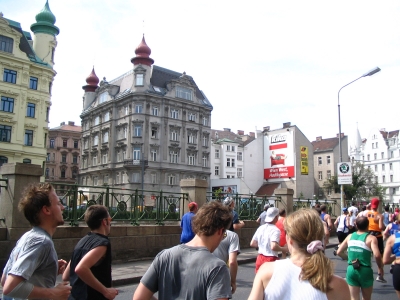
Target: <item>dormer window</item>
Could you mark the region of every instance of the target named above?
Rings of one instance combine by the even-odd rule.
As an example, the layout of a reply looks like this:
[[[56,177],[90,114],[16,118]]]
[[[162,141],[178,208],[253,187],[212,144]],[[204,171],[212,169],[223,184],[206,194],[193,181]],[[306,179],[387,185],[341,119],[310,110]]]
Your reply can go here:
[[[192,90],[185,88],[177,86],[176,89],[176,97],[178,98],[182,98],[188,100],[192,100]]]
[[[144,84],[144,74],[136,74],[135,86],[143,86]]]
[[[6,52],[12,53],[13,51],[13,39],[2,35],[0,35],[0,50]]]
[[[99,104],[106,102],[108,99],[108,93],[106,92],[102,92],[104,93],[100,94],[99,99]]]

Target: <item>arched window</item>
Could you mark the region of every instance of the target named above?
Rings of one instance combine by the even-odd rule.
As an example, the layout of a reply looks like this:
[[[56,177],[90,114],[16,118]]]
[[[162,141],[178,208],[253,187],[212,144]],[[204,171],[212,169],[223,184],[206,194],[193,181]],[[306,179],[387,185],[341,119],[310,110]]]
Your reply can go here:
[[[29,159],[25,158],[24,160],[23,158],[23,163],[28,164],[32,163],[31,162],[31,159]]]

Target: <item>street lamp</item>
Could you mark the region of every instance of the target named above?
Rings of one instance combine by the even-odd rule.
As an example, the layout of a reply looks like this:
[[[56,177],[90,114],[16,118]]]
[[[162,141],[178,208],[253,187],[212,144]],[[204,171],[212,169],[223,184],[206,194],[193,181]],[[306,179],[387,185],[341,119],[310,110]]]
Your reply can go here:
[[[340,109],[340,105],[339,98],[340,92],[343,88],[360,79],[364,77],[371,76],[380,71],[382,70],[378,67],[377,67],[373,69],[354,80],[345,85],[339,89],[338,94],[338,110],[339,130],[339,146],[340,164],[342,161],[342,156],[341,137],[341,126]],[[344,207],[343,192],[343,184],[341,184],[341,212]]]

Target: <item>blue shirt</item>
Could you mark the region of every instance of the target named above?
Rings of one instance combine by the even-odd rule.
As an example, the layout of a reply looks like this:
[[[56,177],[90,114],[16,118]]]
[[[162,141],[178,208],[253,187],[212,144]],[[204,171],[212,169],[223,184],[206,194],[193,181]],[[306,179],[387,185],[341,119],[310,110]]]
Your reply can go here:
[[[186,243],[192,240],[195,235],[195,234],[192,229],[192,218],[193,218],[195,214],[193,212],[189,212],[183,215],[181,222],[181,226],[182,230],[180,242],[182,243]]]

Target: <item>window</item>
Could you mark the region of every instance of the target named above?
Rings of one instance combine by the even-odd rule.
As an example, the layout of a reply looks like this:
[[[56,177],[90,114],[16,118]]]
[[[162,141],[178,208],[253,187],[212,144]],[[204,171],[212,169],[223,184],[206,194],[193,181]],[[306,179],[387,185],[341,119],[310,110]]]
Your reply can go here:
[[[370,158],[370,154],[367,155],[367,159],[369,162]]]
[[[243,160],[242,153],[243,152],[237,152],[237,159],[238,161],[242,161]]]
[[[96,186],[98,185],[98,176],[94,176],[93,179],[93,185]]]
[[[151,132],[151,138],[153,138],[157,139],[157,135],[158,127],[152,127]]]
[[[108,112],[107,111],[104,115],[104,122],[105,122],[109,121],[110,117],[110,113]]]
[[[32,146],[33,142],[33,130],[25,130],[25,137],[24,144],[27,146]]]
[[[208,126],[208,118],[204,117],[203,116],[202,122],[203,126]]]
[[[157,174],[155,173],[151,173],[151,182],[152,184],[156,184],[157,182]]]
[[[203,135],[203,140],[202,138],[203,142],[202,145],[205,147],[209,146],[208,145],[208,136],[207,135]]]
[[[103,103],[107,101],[108,96],[107,92],[102,92],[104,93],[100,94],[99,99],[99,104]]]
[[[393,164],[391,162],[389,165],[389,170],[393,170]]]
[[[108,139],[109,135],[108,131],[105,131],[103,134],[103,143],[108,143]]]
[[[123,137],[126,138],[127,138],[127,128],[126,126],[123,130]]]
[[[178,163],[178,152],[176,151],[170,151],[170,163]]]
[[[393,158],[394,158],[394,151],[391,151],[390,153],[390,157]]]
[[[105,176],[104,174],[103,180],[103,184],[108,184],[109,180],[109,176],[107,173]]]
[[[67,139],[63,139],[63,147],[67,147]]]
[[[390,175],[390,182],[393,182],[393,175]]]
[[[121,162],[121,153],[119,149],[117,152],[117,162]]]
[[[134,136],[137,137],[141,137],[142,135],[142,125],[134,125]]]
[[[188,143],[193,144],[197,143],[196,142],[196,134],[192,133],[189,133],[188,138]]]
[[[327,173],[327,179],[331,179],[331,170],[328,170]]]
[[[218,159],[220,158],[220,153],[219,149],[215,149],[215,158]]]
[[[140,174],[137,172],[136,172],[132,174],[132,181],[135,183],[139,183],[140,181]]]
[[[193,113],[189,113],[188,120],[191,121],[195,122],[196,120],[196,115]]]
[[[45,173],[45,177],[48,178],[49,178],[49,172],[50,174],[49,170],[50,172],[49,168],[46,168]]]
[[[152,112],[153,117],[154,116],[158,116],[158,107],[154,106],[153,105]]]
[[[51,157],[50,153],[47,153],[46,160],[48,163],[50,161],[50,157]]]
[[[74,148],[77,149],[78,147],[78,140],[74,140]]]
[[[227,151],[230,151],[231,147],[230,145],[227,145]]]
[[[327,158],[327,164],[329,165],[331,163],[331,159],[330,156],[325,157]]]
[[[176,97],[181,98],[188,100],[192,100],[192,91],[189,89],[177,86],[176,89]]]
[[[93,139],[93,145],[96,146],[98,145],[98,141],[99,139],[97,134],[96,134]]]
[[[61,169],[61,176],[59,177],[63,178],[66,178],[66,174],[65,169]]]
[[[191,154],[193,153],[189,154],[188,158],[189,162],[187,163],[190,165],[195,165],[195,154]]]
[[[234,167],[235,167],[235,159],[232,158],[231,161],[231,166]]]
[[[119,184],[120,182],[120,178],[119,180],[120,176],[118,172],[116,175],[116,184]]]
[[[229,167],[231,166],[231,159],[229,158],[227,158],[227,161],[226,166]]]
[[[103,154],[102,157],[102,164],[106,164],[107,162],[107,154]]]
[[[170,185],[174,185],[175,183],[175,175],[171,174],[168,176],[168,184]]]
[[[64,163],[66,163],[66,154],[62,154],[62,158],[61,162]]]
[[[76,164],[78,163],[78,156],[77,155],[73,155],[73,163]]]
[[[31,159],[29,159],[25,158],[24,160],[23,158],[23,163],[26,164],[30,164],[31,163]]]
[[[6,112],[13,112],[14,104],[14,99],[12,98],[2,96],[1,99],[1,103],[0,110]]]
[[[124,110],[125,110],[125,115],[128,115],[129,113],[129,108],[127,105]]]
[[[54,139],[50,139],[50,148],[55,148],[55,140]]]
[[[378,154],[374,153],[374,160],[377,160],[377,155]]]
[[[133,152],[133,160],[136,160],[137,161],[141,159],[141,148],[139,147],[134,147]]]
[[[93,156],[92,162],[93,160],[93,166],[96,166],[97,164],[97,156],[95,156],[97,155]]]
[[[378,148],[378,143],[377,141],[375,147]]]
[[[384,152],[381,152],[381,158],[384,159]]]
[[[38,80],[38,78],[34,77],[30,77],[30,81],[29,86],[30,89],[37,90]]]
[[[215,166],[214,173],[214,174],[218,176],[219,174],[219,166]]]
[[[322,180],[323,177],[322,172],[323,171],[318,171],[318,180]]]
[[[157,149],[151,149],[151,160],[153,161],[157,161]]]
[[[175,109],[171,109],[171,118],[176,119],[180,118],[179,117],[179,111]]]
[[[385,175],[383,175],[382,178],[382,183],[385,183]]]
[[[142,113],[142,105],[135,105],[135,113]]]
[[[237,177],[239,178],[243,177],[243,175],[242,168],[238,168],[237,171]]]
[[[382,171],[385,171],[385,164],[382,164]]]
[[[318,157],[318,165],[322,165],[322,157]]]
[[[235,152],[235,146],[231,146],[231,151]]]
[[[122,159],[125,160],[126,158],[126,151],[122,151]]]
[[[100,117],[98,116],[96,116],[94,121],[94,125],[99,125],[100,119]]]
[[[203,167],[207,167],[208,165],[208,157],[205,155],[203,155],[202,160],[203,164],[202,165]]]
[[[0,50],[6,52],[12,53],[13,51],[13,39],[2,35],[0,35]]]
[[[176,130],[171,130],[171,140],[176,141],[178,140],[178,134]]]
[[[10,142],[11,140],[11,132],[12,128],[11,126],[1,125],[0,126],[0,141],[3,142]]]
[[[374,169],[377,173],[378,170],[378,166],[376,165],[374,165]]]
[[[29,117],[34,118],[35,116],[35,104],[31,103],[28,103],[27,107],[27,111],[26,116]]]
[[[17,72],[12,70],[6,69],[4,69],[3,77],[3,81],[15,84],[16,82],[16,78]]]
[[[143,86],[144,84],[144,74],[136,74],[136,78],[135,85],[138,86]]]

